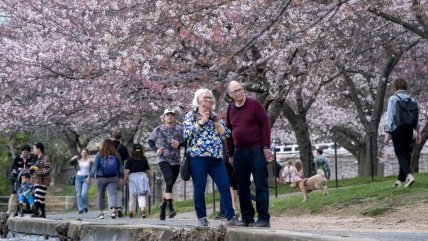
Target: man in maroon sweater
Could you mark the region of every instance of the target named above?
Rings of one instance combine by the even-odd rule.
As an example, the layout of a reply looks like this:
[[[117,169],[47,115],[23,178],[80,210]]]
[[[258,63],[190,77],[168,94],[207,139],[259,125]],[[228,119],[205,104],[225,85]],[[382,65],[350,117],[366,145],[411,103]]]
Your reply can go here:
[[[270,130],[268,118],[266,111],[259,101],[246,97],[244,88],[238,81],[230,81],[228,89],[228,94],[234,101],[228,109],[226,124],[232,132],[231,138],[226,141],[227,149],[230,163],[234,166],[234,170],[237,180],[239,199],[242,216],[242,221],[250,227],[270,227],[269,202],[269,194],[267,178],[267,161],[272,160],[272,153],[270,149]],[[251,200],[250,183],[250,177],[252,173],[256,188],[256,205],[258,216],[257,222],[254,222],[255,211]]]

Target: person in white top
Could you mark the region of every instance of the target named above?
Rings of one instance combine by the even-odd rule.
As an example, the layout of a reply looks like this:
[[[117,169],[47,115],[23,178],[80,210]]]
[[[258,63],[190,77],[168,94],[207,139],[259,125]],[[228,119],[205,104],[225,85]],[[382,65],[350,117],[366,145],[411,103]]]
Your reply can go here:
[[[282,178],[284,183],[288,184],[292,183],[294,177],[297,173],[297,171],[293,164],[293,163],[290,159],[287,163],[287,164],[283,169],[281,175]]]
[[[84,147],[81,151],[81,155],[80,157],[76,155],[70,160],[69,164],[73,166],[77,172],[76,174],[75,183],[76,197],[77,203],[78,213],[81,214],[88,211],[88,198],[89,184],[85,181],[89,175],[90,168],[93,160],[88,157],[89,151]]]

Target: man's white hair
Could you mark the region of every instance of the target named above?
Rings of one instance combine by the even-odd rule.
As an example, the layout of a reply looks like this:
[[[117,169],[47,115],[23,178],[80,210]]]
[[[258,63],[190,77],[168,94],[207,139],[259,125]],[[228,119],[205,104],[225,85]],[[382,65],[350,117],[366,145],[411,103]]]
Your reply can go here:
[[[211,95],[213,103],[212,108],[213,112],[215,110],[216,102],[216,101],[212,92],[208,89],[204,88],[199,88],[195,93],[194,98],[192,104],[193,110],[197,111],[195,110],[197,109],[199,105],[198,101],[199,97],[206,93],[209,93]]]

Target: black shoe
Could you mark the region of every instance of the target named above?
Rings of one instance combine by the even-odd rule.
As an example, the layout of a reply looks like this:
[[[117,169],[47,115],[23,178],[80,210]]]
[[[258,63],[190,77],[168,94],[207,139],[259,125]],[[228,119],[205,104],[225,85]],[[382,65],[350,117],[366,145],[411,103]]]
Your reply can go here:
[[[46,218],[45,208],[45,204],[44,203],[40,205],[41,210],[41,214],[40,217],[42,218]]]
[[[242,221],[245,225],[247,227],[255,223],[254,219],[246,220],[245,221],[242,217]]]
[[[88,213],[88,208],[84,208],[84,212],[87,213]]]
[[[117,210],[117,216],[119,217],[123,217],[122,209],[120,208],[118,209]]]
[[[83,214],[84,212],[84,210],[80,210],[79,209],[78,214]]]
[[[168,218],[169,217],[170,218],[174,218],[176,215],[177,214],[175,210],[171,210],[173,211],[169,210]]]
[[[165,220],[166,216],[166,208],[167,204],[166,202],[162,202],[162,204],[160,206],[160,216],[159,214],[160,220]]]
[[[256,228],[265,227],[269,227],[270,229],[270,223],[267,221],[265,221],[257,220],[257,222],[248,224],[248,227],[258,227]]]
[[[168,217],[170,218],[174,218],[176,215],[177,214],[173,207],[172,201],[174,200],[170,199],[168,200],[167,201]]]
[[[222,220],[227,219],[224,213],[220,213],[213,219],[216,220]]]
[[[30,216],[33,218],[39,218],[40,216],[39,211],[40,207],[41,203],[40,205],[37,201],[35,204],[34,202],[34,214]]]

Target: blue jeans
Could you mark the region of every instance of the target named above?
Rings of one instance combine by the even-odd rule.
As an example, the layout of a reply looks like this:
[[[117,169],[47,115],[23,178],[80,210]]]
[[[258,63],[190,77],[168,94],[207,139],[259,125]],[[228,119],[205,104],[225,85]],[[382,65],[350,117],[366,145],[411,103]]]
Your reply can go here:
[[[229,186],[229,182],[227,172],[224,163],[223,159],[218,159],[207,157],[191,157],[190,161],[191,167],[191,173],[194,190],[194,203],[197,217],[200,218],[207,217],[206,210],[205,197],[205,193],[207,178],[208,173],[214,181],[217,186],[220,193],[220,201],[224,206],[225,214],[228,220],[230,220],[235,216],[234,211],[232,205],[232,200]]]
[[[20,195],[19,193],[19,202],[25,203],[25,200],[27,200],[29,204],[29,205],[33,205],[34,203],[34,196],[32,195],[28,195],[26,198],[22,192]]]
[[[89,186],[86,182],[86,178],[89,176],[83,176],[77,175],[75,181],[75,185],[77,204],[78,210],[81,211],[85,208],[89,209],[88,208],[88,196]]]
[[[250,186],[251,185],[250,178],[252,173],[256,189],[256,207],[259,221],[263,221],[270,222],[269,207],[269,189],[267,179],[267,163],[262,148],[252,148],[250,149],[243,149],[235,150],[233,162],[235,175],[237,179],[238,192],[240,205],[242,216],[242,220],[245,222],[250,223],[254,222],[255,211],[252,204]]]

